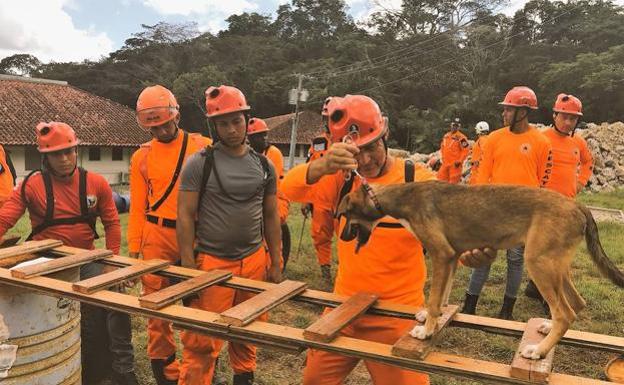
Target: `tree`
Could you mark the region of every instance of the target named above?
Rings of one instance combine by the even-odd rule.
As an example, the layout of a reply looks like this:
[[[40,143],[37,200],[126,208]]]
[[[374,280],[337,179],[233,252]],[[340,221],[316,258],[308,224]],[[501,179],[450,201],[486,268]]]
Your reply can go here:
[[[37,76],[40,68],[42,64],[37,57],[29,54],[17,54],[3,58],[0,62],[0,73],[22,76]]]

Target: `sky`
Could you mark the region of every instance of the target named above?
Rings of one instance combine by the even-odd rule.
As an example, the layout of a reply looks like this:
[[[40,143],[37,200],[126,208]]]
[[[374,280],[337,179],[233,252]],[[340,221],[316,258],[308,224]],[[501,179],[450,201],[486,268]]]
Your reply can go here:
[[[153,25],[160,21],[173,22],[195,21],[201,31],[217,32],[226,27],[225,19],[230,15],[245,12],[255,12],[274,15],[279,5],[289,0],[266,0],[262,1],[246,0],[0,0],[0,58],[19,53],[28,53],[34,55],[44,62],[81,61],[85,59],[96,60],[121,47],[126,39],[133,33],[141,30],[141,24]],[[350,13],[356,20],[360,20],[375,10],[380,4],[387,8],[398,8],[402,0],[346,0]],[[511,0],[509,4],[503,11],[511,15],[527,1]],[[616,1],[622,4],[624,0]]]

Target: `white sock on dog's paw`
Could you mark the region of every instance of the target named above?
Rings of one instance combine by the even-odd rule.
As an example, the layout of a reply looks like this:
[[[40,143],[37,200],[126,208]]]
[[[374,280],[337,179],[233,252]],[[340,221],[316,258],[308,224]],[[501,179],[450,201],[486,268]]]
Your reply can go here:
[[[529,344],[524,347],[521,352],[521,356],[525,358],[533,360],[537,360],[541,359],[541,357],[538,353],[537,349],[538,345],[534,344]]]
[[[422,310],[417,313],[416,312],[415,319],[419,322],[423,323],[426,321],[428,314],[427,310],[425,309],[423,310]]]
[[[552,328],[552,321],[548,320],[545,320],[538,328],[538,332],[545,335],[549,333],[551,333],[550,332]]]
[[[409,334],[413,337],[422,340],[426,339],[431,335],[427,335],[427,333],[426,329],[424,325],[417,325],[411,330]]]

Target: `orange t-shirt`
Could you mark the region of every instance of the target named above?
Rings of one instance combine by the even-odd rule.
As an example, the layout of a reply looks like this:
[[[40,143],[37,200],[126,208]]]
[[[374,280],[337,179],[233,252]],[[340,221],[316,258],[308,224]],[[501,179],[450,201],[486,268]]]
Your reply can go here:
[[[552,145],[553,159],[553,166],[551,175],[546,187],[569,197],[575,197],[577,192],[577,182],[580,182],[579,172],[581,168],[582,153],[581,146],[583,147],[583,161],[585,168],[587,168],[587,163],[590,162],[590,170],[592,161],[590,153],[588,161],[587,156],[589,152],[585,140],[579,137],[571,137],[567,135],[562,135],[553,128],[550,128],[542,133],[550,140]]]
[[[337,246],[339,262],[334,293],[350,296],[363,291],[377,294],[380,299],[416,306],[424,305],[424,286],[426,278],[426,267],[421,243],[405,228],[396,228],[376,227],[367,244],[360,249],[359,253],[355,254],[355,241],[346,242],[338,239]],[[317,183],[310,185],[305,182],[309,164],[304,164],[294,168],[286,175],[282,185],[285,193],[291,200],[301,202],[320,202],[336,210],[341,189],[345,181],[343,172],[322,177]],[[405,183],[405,162],[401,159],[395,159],[390,171],[380,177],[367,179],[371,184],[392,184]],[[435,180],[435,175],[425,168],[416,166],[414,181]],[[385,217],[382,222],[399,223],[395,218]],[[340,221],[339,232],[341,232],[346,222],[343,216]],[[360,187],[360,181],[358,177],[354,182],[353,189]]]
[[[483,152],[483,148],[485,147],[487,141],[488,135],[482,135],[484,136],[479,136],[472,147],[471,163],[470,174],[470,179],[469,184],[476,184],[479,167]]]
[[[579,169],[578,180],[584,187],[588,182],[593,172],[593,157],[584,138],[579,135],[575,135],[571,137],[577,144],[579,149],[580,155],[580,165]]]
[[[142,230],[146,220],[146,214],[174,220],[177,218],[177,203],[179,179],[165,202],[155,212],[148,209],[160,199],[171,182],[177,163],[183,141],[183,133],[181,129],[178,135],[172,142],[164,143],[154,139],[143,145],[133,154],[130,164],[130,209],[127,235],[129,252],[138,252],[141,244]],[[211,144],[211,140],[198,134],[189,134],[184,161],[191,155]]]
[[[3,203],[9,199],[12,193],[14,187],[13,182],[13,177],[7,163],[6,158],[6,154],[1,144],[0,147],[0,207],[2,207]]]
[[[274,145],[271,145],[265,150],[264,155],[273,163],[276,173],[277,187],[278,209],[280,220],[282,224],[286,223],[289,211],[289,202],[285,195],[281,192],[280,188],[281,182],[284,177],[284,163],[283,156],[280,150]]]
[[[459,131],[453,132],[449,132],[445,134],[442,140],[440,148],[443,164],[452,164],[455,162],[463,162],[466,158],[469,152],[469,143],[467,137]]]
[[[552,166],[552,155],[550,141],[535,128],[532,124],[526,132],[519,134],[511,132],[507,126],[489,134],[487,144],[483,150],[483,155],[479,165],[479,171],[477,177],[477,184],[493,184],[522,185],[532,187],[541,187],[548,181]]]

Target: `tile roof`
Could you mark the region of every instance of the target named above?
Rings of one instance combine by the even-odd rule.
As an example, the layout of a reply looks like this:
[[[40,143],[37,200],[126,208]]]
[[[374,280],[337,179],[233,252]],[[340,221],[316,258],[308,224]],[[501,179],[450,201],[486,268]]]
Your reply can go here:
[[[35,145],[34,127],[41,121],[61,121],[67,123],[74,128],[83,145],[110,146],[137,146],[151,139],[150,134],[140,128],[136,122],[133,110],[123,105],[69,85],[65,82],[26,78],[6,75],[0,75],[0,143],[4,145]]]
[[[297,131],[297,144],[310,144],[313,138],[318,134],[322,132],[322,121],[320,113],[309,111],[303,111],[299,113],[299,121]],[[282,115],[264,119],[270,129],[268,137],[269,142],[277,144],[290,144],[292,121],[294,113],[290,114]]]

